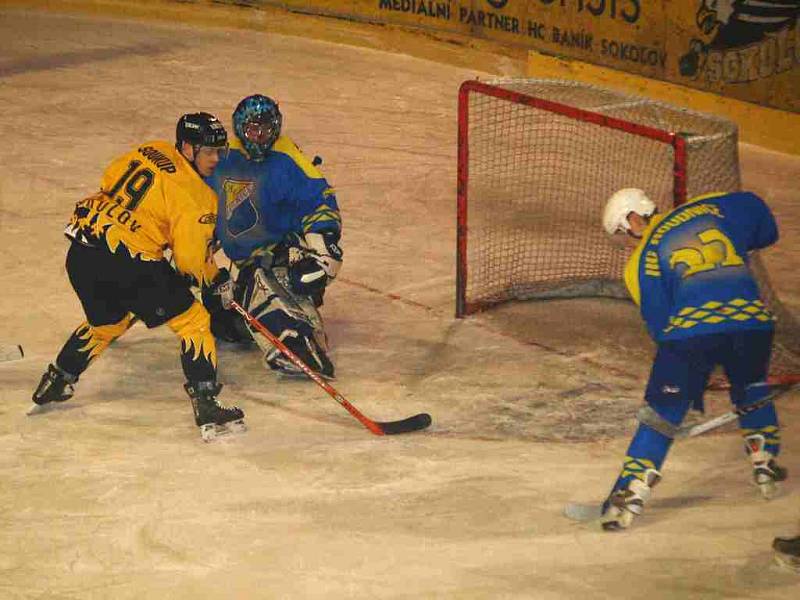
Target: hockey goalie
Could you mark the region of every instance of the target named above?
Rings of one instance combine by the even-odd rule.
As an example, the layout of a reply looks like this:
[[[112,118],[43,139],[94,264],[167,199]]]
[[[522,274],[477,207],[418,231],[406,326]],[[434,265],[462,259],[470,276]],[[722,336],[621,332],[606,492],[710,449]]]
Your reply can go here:
[[[343,253],[340,247],[341,221],[335,193],[317,167],[318,161],[309,161],[289,138],[281,134],[282,116],[275,101],[263,94],[244,97],[232,115],[235,136],[229,153],[208,181],[219,197],[216,235],[225,253],[237,266],[238,274],[233,285],[235,299],[312,369],[323,377],[334,378],[334,367],[328,355],[327,338],[319,311],[327,285],[334,280],[341,266]],[[254,340],[264,353],[265,365],[278,373],[290,376],[305,375],[263,336],[250,330],[236,313],[230,310],[213,310],[212,331],[218,339],[234,342]]]

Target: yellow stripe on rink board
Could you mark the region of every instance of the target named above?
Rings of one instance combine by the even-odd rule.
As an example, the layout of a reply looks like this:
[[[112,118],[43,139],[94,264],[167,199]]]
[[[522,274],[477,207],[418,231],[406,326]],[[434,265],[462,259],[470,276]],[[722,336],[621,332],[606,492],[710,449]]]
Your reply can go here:
[[[681,107],[717,115],[731,120],[739,125],[739,141],[749,143],[782,152],[800,155],[800,114],[765,107],[676,84],[646,78],[626,72],[572,60],[544,55],[531,50],[528,55],[527,76],[533,78],[546,78],[567,79],[614,89],[668,103]]]

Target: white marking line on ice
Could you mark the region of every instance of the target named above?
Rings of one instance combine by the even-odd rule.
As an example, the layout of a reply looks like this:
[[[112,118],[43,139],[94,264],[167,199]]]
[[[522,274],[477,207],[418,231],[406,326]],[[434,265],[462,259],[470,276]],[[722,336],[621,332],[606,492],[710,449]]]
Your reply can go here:
[[[393,293],[397,294],[410,292],[417,290],[423,290],[429,288],[437,283],[446,282],[451,284],[451,288],[454,284],[454,278],[452,275],[442,276],[443,277],[432,278],[422,281],[395,288]]]

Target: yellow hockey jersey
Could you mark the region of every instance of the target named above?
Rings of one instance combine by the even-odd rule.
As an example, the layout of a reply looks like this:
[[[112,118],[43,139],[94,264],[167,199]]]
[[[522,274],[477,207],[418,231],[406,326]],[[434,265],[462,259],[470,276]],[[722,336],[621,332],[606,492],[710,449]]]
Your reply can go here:
[[[112,162],[103,174],[100,192],[79,202],[65,231],[67,237],[85,245],[108,248],[114,254],[122,245],[135,260],[163,260],[166,248],[171,249],[175,266],[179,272],[192,278],[196,284],[209,284],[218,272],[213,256],[213,239],[217,208],[216,194],[171,143],[164,141],[151,141],[143,144]]]

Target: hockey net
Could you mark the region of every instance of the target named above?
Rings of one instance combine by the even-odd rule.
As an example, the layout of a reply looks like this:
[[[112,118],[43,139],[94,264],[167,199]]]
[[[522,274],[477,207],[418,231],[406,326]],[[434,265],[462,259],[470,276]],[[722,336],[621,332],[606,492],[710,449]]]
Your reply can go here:
[[[733,122],[647,99],[572,81],[528,79],[499,79],[488,82],[466,81],[459,90],[457,279],[456,317],[462,317],[511,300],[597,296],[628,298],[621,278],[630,250],[611,244],[599,222],[607,198],[621,187],[642,187],[662,213],[699,194],[739,190],[738,131]],[[764,294],[778,320],[773,370],[776,375],[800,374],[800,325],[779,301],[758,256],[752,261]]]

